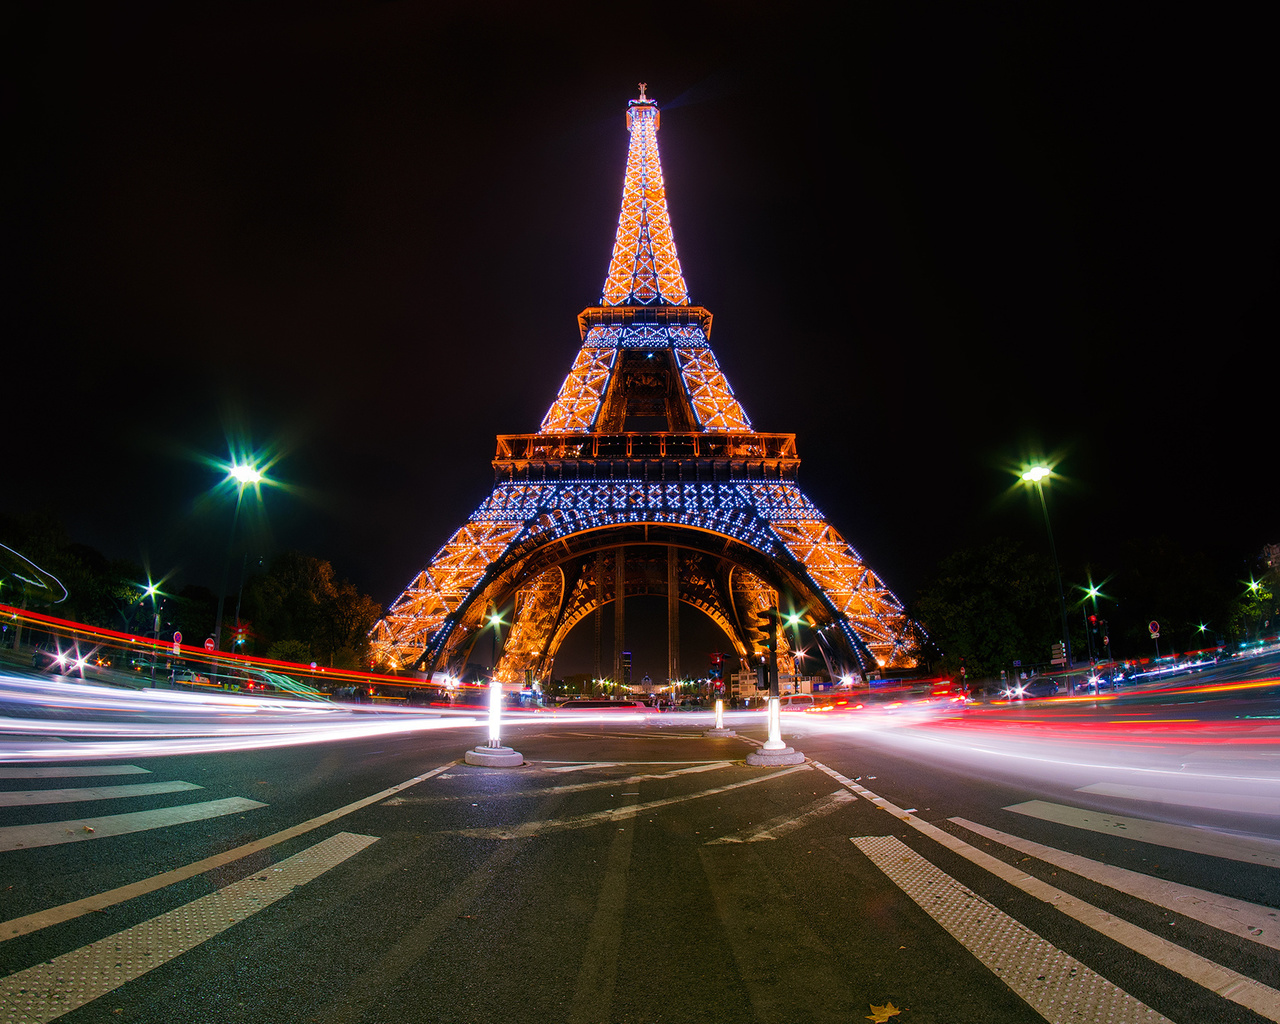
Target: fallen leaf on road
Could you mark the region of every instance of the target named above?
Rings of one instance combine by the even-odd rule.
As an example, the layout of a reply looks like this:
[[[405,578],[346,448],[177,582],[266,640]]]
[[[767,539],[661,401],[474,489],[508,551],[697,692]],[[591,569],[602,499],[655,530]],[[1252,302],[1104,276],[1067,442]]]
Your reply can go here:
[[[890,1018],[900,1014],[902,1011],[890,1002],[882,1006],[870,1005],[873,1014],[865,1018],[874,1022],[874,1024],[887,1024]]]
[[[94,833],[95,829],[91,827],[86,825],[87,826],[83,826],[83,831],[87,833]]]

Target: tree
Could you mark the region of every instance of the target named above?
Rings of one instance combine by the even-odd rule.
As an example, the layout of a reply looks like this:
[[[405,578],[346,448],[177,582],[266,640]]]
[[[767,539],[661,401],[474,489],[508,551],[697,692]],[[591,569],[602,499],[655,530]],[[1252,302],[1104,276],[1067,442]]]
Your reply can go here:
[[[338,578],[330,562],[296,552],[288,552],[276,557],[265,576],[252,578],[245,587],[244,616],[254,622],[253,650],[268,651],[288,640],[304,646],[312,659],[328,667],[356,668],[366,663],[368,648],[367,635],[381,614],[381,607],[347,580]]]
[[[1226,573],[1201,552],[1189,550],[1167,536],[1134,539],[1125,546],[1121,570],[1115,573],[1108,589],[1119,604],[1111,618],[1114,648],[1125,657],[1154,655],[1155,649],[1147,628],[1151,620],[1160,623],[1160,652],[1194,649],[1209,642],[1199,632],[1199,625],[1204,622],[1220,634],[1230,629],[1232,588]]]
[[[993,677],[1019,659],[1025,663],[1048,661],[1051,645],[1060,633],[1060,618],[1053,567],[1044,555],[1026,553],[1020,544],[1005,538],[999,538],[979,547],[960,550],[941,561],[937,576],[925,586],[913,609],[914,617],[921,622],[942,654],[944,664],[952,673],[959,670],[962,657],[971,678]]]

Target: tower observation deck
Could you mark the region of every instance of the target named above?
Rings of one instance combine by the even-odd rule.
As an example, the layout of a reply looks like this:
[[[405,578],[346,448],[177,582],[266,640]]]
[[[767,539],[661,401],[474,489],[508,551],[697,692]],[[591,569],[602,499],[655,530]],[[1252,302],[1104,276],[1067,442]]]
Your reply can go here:
[[[590,615],[596,619],[597,676],[609,675],[599,650],[603,608],[614,606],[613,679],[622,681],[626,597],[664,596],[668,606],[668,678],[679,679],[679,605],[693,605],[723,630],[744,663],[762,652],[763,637],[754,624],[762,608],[793,608],[811,634],[832,678],[914,664],[916,632],[898,600],[797,486],[799,461],[794,434],[756,432],[710,348],[712,314],[692,304],[674,240],[658,148],[659,108],[642,87],[625,112],[629,144],[620,215],[600,302],[577,315],[581,347],[537,433],[499,435],[494,460],[495,490],[413,579],[371,634],[375,658],[386,667],[457,671],[469,658],[491,609],[513,605],[514,617],[494,673],[508,685],[549,678],[557,652],[571,630]],[[782,634],[777,653],[783,674],[794,670],[789,642]]]

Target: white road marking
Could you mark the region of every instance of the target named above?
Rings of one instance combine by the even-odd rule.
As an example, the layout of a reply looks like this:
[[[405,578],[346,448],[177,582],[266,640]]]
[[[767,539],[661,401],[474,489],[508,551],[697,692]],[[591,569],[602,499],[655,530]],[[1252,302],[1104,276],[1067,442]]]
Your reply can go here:
[[[266,837],[172,870],[92,896],[0,923],[0,941],[33,932],[95,911],[104,909],[204,873],[299,836],[443,773],[459,762],[452,761],[430,771]]]
[[[722,761],[696,765],[669,771],[562,785],[558,784],[554,787],[556,793],[565,794],[607,788],[614,789],[647,781],[659,780],[731,767],[733,762]],[[455,803],[461,798],[454,796],[429,796],[425,797],[397,797],[387,800],[385,806],[419,806],[438,803]],[[514,790],[505,792],[489,794],[485,801],[490,804],[500,799],[526,799],[528,794],[522,791]],[[440,778],[454,778],[454,775],[441,775]],[[609,767],[621,766],[610,763]]]
[[[591,762],[589,763],[578,763],[559,766],[545,769],[547,771],[563,773],[609,767],[618,767],[617,762]]]
[[[64,1015],[145,974],[239,923],[376,842],[377,837],[340,833],[304,851],[183,906],[71,952],[0,979],[0,1017],[43,1024]]]
[[[59,803],[69,803],[154,795],[202,789],[200,785],[179,781],[69,789],[55,789],[12,791],[0,791],[0,807],[13,806],[34,806]]]
[[[1280,1022],[1280,992],[1217,964],[1066,893],[974,847],[955,836],[911,814],[818,762],[813,765],[890,813],[919,832],[1030,895],[1054,907],[1088,927],[1122,944],[1150,960],[1225,998],[1244,1006],[1274,1021]]]
[[[837,811],[843,805],[856,800],[854,795],[845,790],[839,790],[811,802],[794,814],[778,816],[749,829],[744,830],[709,841],[706,845],[771,841],[804,827],[813,821]]]
[[[236,797],[205,802],[122,814],[0,828],[0,851],[35,848],[120,835],[252,810],[268,806],[260,802]]]
[[[1007,806],[1010,811],[1044,820],[1104,834],[1118,835],[1130,840],[1249,863],[1280,867],[1280,842],[1259,837],[1240,836],[1205,828],[1185,826],[1117,815],[1037,800]]]
[[[1255,814],[1280,815],[1280,797],[1237,793],[1217,793],[1201,791],[1179,790],[1148,786],[1129,785],[1105,782],[1078,788],[1077,792],[1108,796],[1129,800],[1189,807],[1216,809]]]
[[[851,840],[888,878],[1050,1024],[1078,1024],[1083,1021],[1127,1021],[1171,1024],[1168,1019],[1053,945],[939,869],[894,836],[855,838]]]
[[[744,781],[680,796],[662,799],[634,805],[629,805],[569,818],[526,822],[510,828],[495,827],[451,830],[451,834],[462,835],[473,838],[496,839],[518,839],[553,831],[573,830],[591,827],[607,821],[627,820],[644,811],[723,793],[779,778],[797,771],[811,770],[808,764],[796,766],[766,775],[753,777]]]
[[[69,778],[137,774],[150,774],[150,770],[132,765],[96,765],[94,766],[49,766],[37,767],[15,766],[0,766],[0,779]]]
[[[1280,950],[1280,910],[1270,908],[1132,871],[1059,850],[958,817],[949,819],[974,833],[1003,845],[1180,915],[1191,918],[1230,934]]]

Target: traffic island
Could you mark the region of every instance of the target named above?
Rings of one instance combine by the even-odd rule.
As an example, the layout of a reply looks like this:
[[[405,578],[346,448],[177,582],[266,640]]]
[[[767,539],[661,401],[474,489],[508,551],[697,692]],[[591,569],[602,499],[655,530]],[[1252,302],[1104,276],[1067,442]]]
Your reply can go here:
[[[524,762],[523,755],[509,747],[503,746],[481,746],[466,752],[464,756],[465,764],[492,767],[514,767],[521,766]]]
[[[784,745],[781,749],[767,749],[763,748],[748,755],[746,759],[747,764],[753,766],[781,766],[802,764],[806,759],[804,754],[795,750],[789,746]]]

